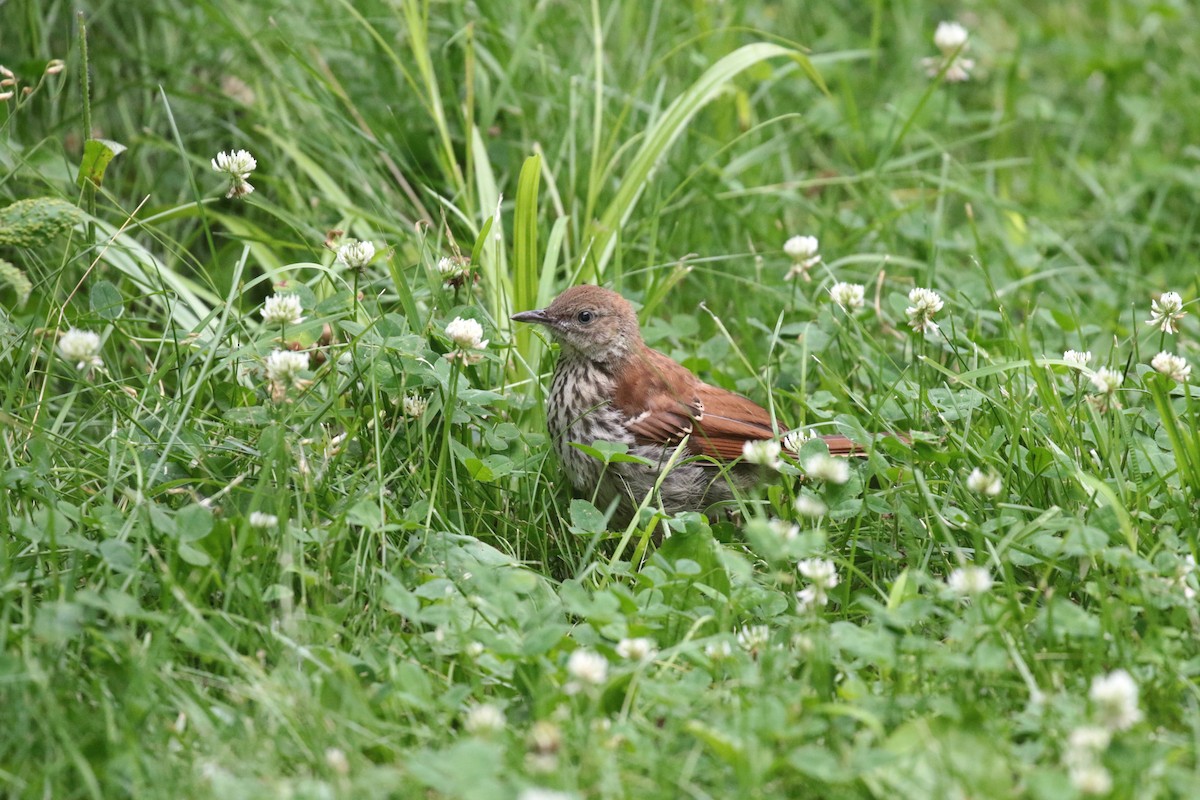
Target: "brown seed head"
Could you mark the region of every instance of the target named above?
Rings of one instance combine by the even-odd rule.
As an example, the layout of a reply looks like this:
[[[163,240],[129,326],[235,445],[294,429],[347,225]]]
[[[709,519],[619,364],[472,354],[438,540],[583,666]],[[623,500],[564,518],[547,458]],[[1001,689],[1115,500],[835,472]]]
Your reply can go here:
[[[545,309],[518,313],[512,316],[515,321],[543,324],[567,355],[574,355],[596,363],[615,364],[624,361],[641,348],[642,342],[636,314],[629,302],[615,292],[598,286],[577,286],[563,292]]]

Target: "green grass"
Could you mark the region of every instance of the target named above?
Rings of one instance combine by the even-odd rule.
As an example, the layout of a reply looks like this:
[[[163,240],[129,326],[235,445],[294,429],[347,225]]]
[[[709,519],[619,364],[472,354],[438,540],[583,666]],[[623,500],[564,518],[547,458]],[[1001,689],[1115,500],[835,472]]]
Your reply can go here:
[[[1149,367],[1160,350],[1200,359],[1196,208],[1200,19],[1188,3],[1072,1],[1032,13],[1026,4],[647,2],[169,2],[99,5],[87,18],[87,94],[77,20],[68,3],[23,1],[5,5],[3,64],[21,80],[0,110],[0,203],[51,197],[80,209],[39,227],[0,221],[0,432],[0,792],[13,797],[537,797],[536,788],[576,797],[1073,797],[1107,774],[1114,798],[1200,796],[1200,619],[1194,557],[1200,553],[1200,396]],[[844,485],[798,482],[792,465],[745,503],[738,523],[655,516],[614,532],[587,498],[571,498],[551,453],[541,408],[553,350],[507,318],[580,281],[603,281],[640,305],[647,341],[718,384],[770,404],[782,422],[848,432],[911,431],[913,441],[881,440]],[[971,80],[950,85],[924,75],[936,23],[950,17],[970,28]],[[1133,677],[1141,719],[1116,725],[1089,689],[1116,669]],[[231,200],[209,160],[242,147],[257,157],[253,195]],[[449,361],[445,325],[458,316],[480,321],[489,344],[476,365]],[[803,558],[832,560],[839,580],[814,609],[797,601]],[[809,281],[786,281],[785,239],[816,234],[823,258]],[[285,343],[312,356],[297,385],[269,387],[265,359]],[[937,336],[914,335],[904,313],[915,286],[941,293]],[[94,188],[75,182],[89,136],[123,144]],[[101,335],[100,366],[79,368],[57,349],[70,326]],[[378,248],[364,271],[346,269],[326,243],[335,229]],[[1173,290],[1189,304],[1177,334],[1149,326],[1151,298]],[[277,291],[300,296],[305,320],[281,327],[262,323],[262,301]],[[946,580],[966,565],[985,567],[993,586],[967,601]],[[864,284],[867,308],[850,317],[828,299],[835,280]],[[567,663],[581,649],[609,660],[599,684],[581,684]],[[436,271],[440,257],[472,256],[473,279],[451,286]],[[1088,377],[1102,365],[1125,375],[1111,402],[1100,403]],[[658,652],[640,663],[618,654],[620,640],[647,637]],[[1082,749],[1071,732],[1108,722],[1112,742]],[[968,486],[974,468],[1001,479],[994,497]],[[817,519],[795,511],[800,494],[828,507]],[[1063,364],[1065,349],[1092,351],[1085,370]],[[428,401],[422,415],[406,414],[404,397]],[[505,713],[493,731],[482,705]]]

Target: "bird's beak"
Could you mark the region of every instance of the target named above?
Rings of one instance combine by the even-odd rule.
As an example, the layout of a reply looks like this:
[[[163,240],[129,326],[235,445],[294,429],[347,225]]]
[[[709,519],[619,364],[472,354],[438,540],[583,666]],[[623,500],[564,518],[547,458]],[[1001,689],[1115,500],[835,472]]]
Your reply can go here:
[[[531,310],[511,315],[511,319],[518,322],[542,324],[549,324],[550,320],[544,310]]]

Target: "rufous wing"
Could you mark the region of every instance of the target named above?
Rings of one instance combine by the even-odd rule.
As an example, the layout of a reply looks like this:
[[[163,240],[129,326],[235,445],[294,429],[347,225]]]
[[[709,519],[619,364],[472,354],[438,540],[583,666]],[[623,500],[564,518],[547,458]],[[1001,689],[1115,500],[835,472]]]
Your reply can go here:
[[[745,441],[772,439],[786,432],[788,428],[773,422],[768,411],[747,398],[724,389],[704,383],[684,367],[661,353],[645,348],[618,374],[614,403],[627,417],[626,424],[639,444],[675,445],[690,435],[688,447],[693,454],[706,456],[722,461],[730,461],[743,457]],[[833,455],[850,455],[862,452],[850,439],[840,435],[823,436]]]
[[[694,420],[703,412],[695,391],[698,381],[692,373],[667,357],[647,347],[629,361],[616,377],[614,403],[626,417],[626,425],[633,432],[638,444],[675,444],[694,431]]]
[[[703,413],[695,420],[695,432],[690,443],[692,450],[698,454],[710,456],[722,460],[735,460],[743,455],[745,442],[774,438],[776,434],[770,415],[764,408],[746,398],[715,386],[700,383],[697,392]]]

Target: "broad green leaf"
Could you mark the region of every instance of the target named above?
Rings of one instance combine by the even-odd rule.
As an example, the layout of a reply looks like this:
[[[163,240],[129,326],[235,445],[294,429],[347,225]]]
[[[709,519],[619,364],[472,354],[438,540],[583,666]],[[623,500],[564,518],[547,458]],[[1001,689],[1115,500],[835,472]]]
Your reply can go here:
[[[90,139],[85,142],[83,157],[76,182],[81,188],[89,181],[96,186],[101,186],[107,167],[114,157],[123,152],[127,147],[115,141],[103,139]]]
[[[607,527],[607,521],[604,514],[588,501],[580,499],[572,499],[570,506],[570,514],[573,533],[581,533],[594,534],[603,533]]]
[[[200,567],[209,565],[211,560],[207,553],[186,542],[181,542],[178,547],[177,551],[181,559],[187,564]]]
[[[213,527],[213,515],[210,510],[199,504],[192,504],[183,508],[177,513],[175,518],[178,538],[184,542],[192,542],[206,537],[211,531]]]
[[[93,284],[89,292],[89,302],[92,312],[107,320],[114,320],[120,317],[124,311],[124,305],[123,298],[115,285],[108,280],[101,280]]]

